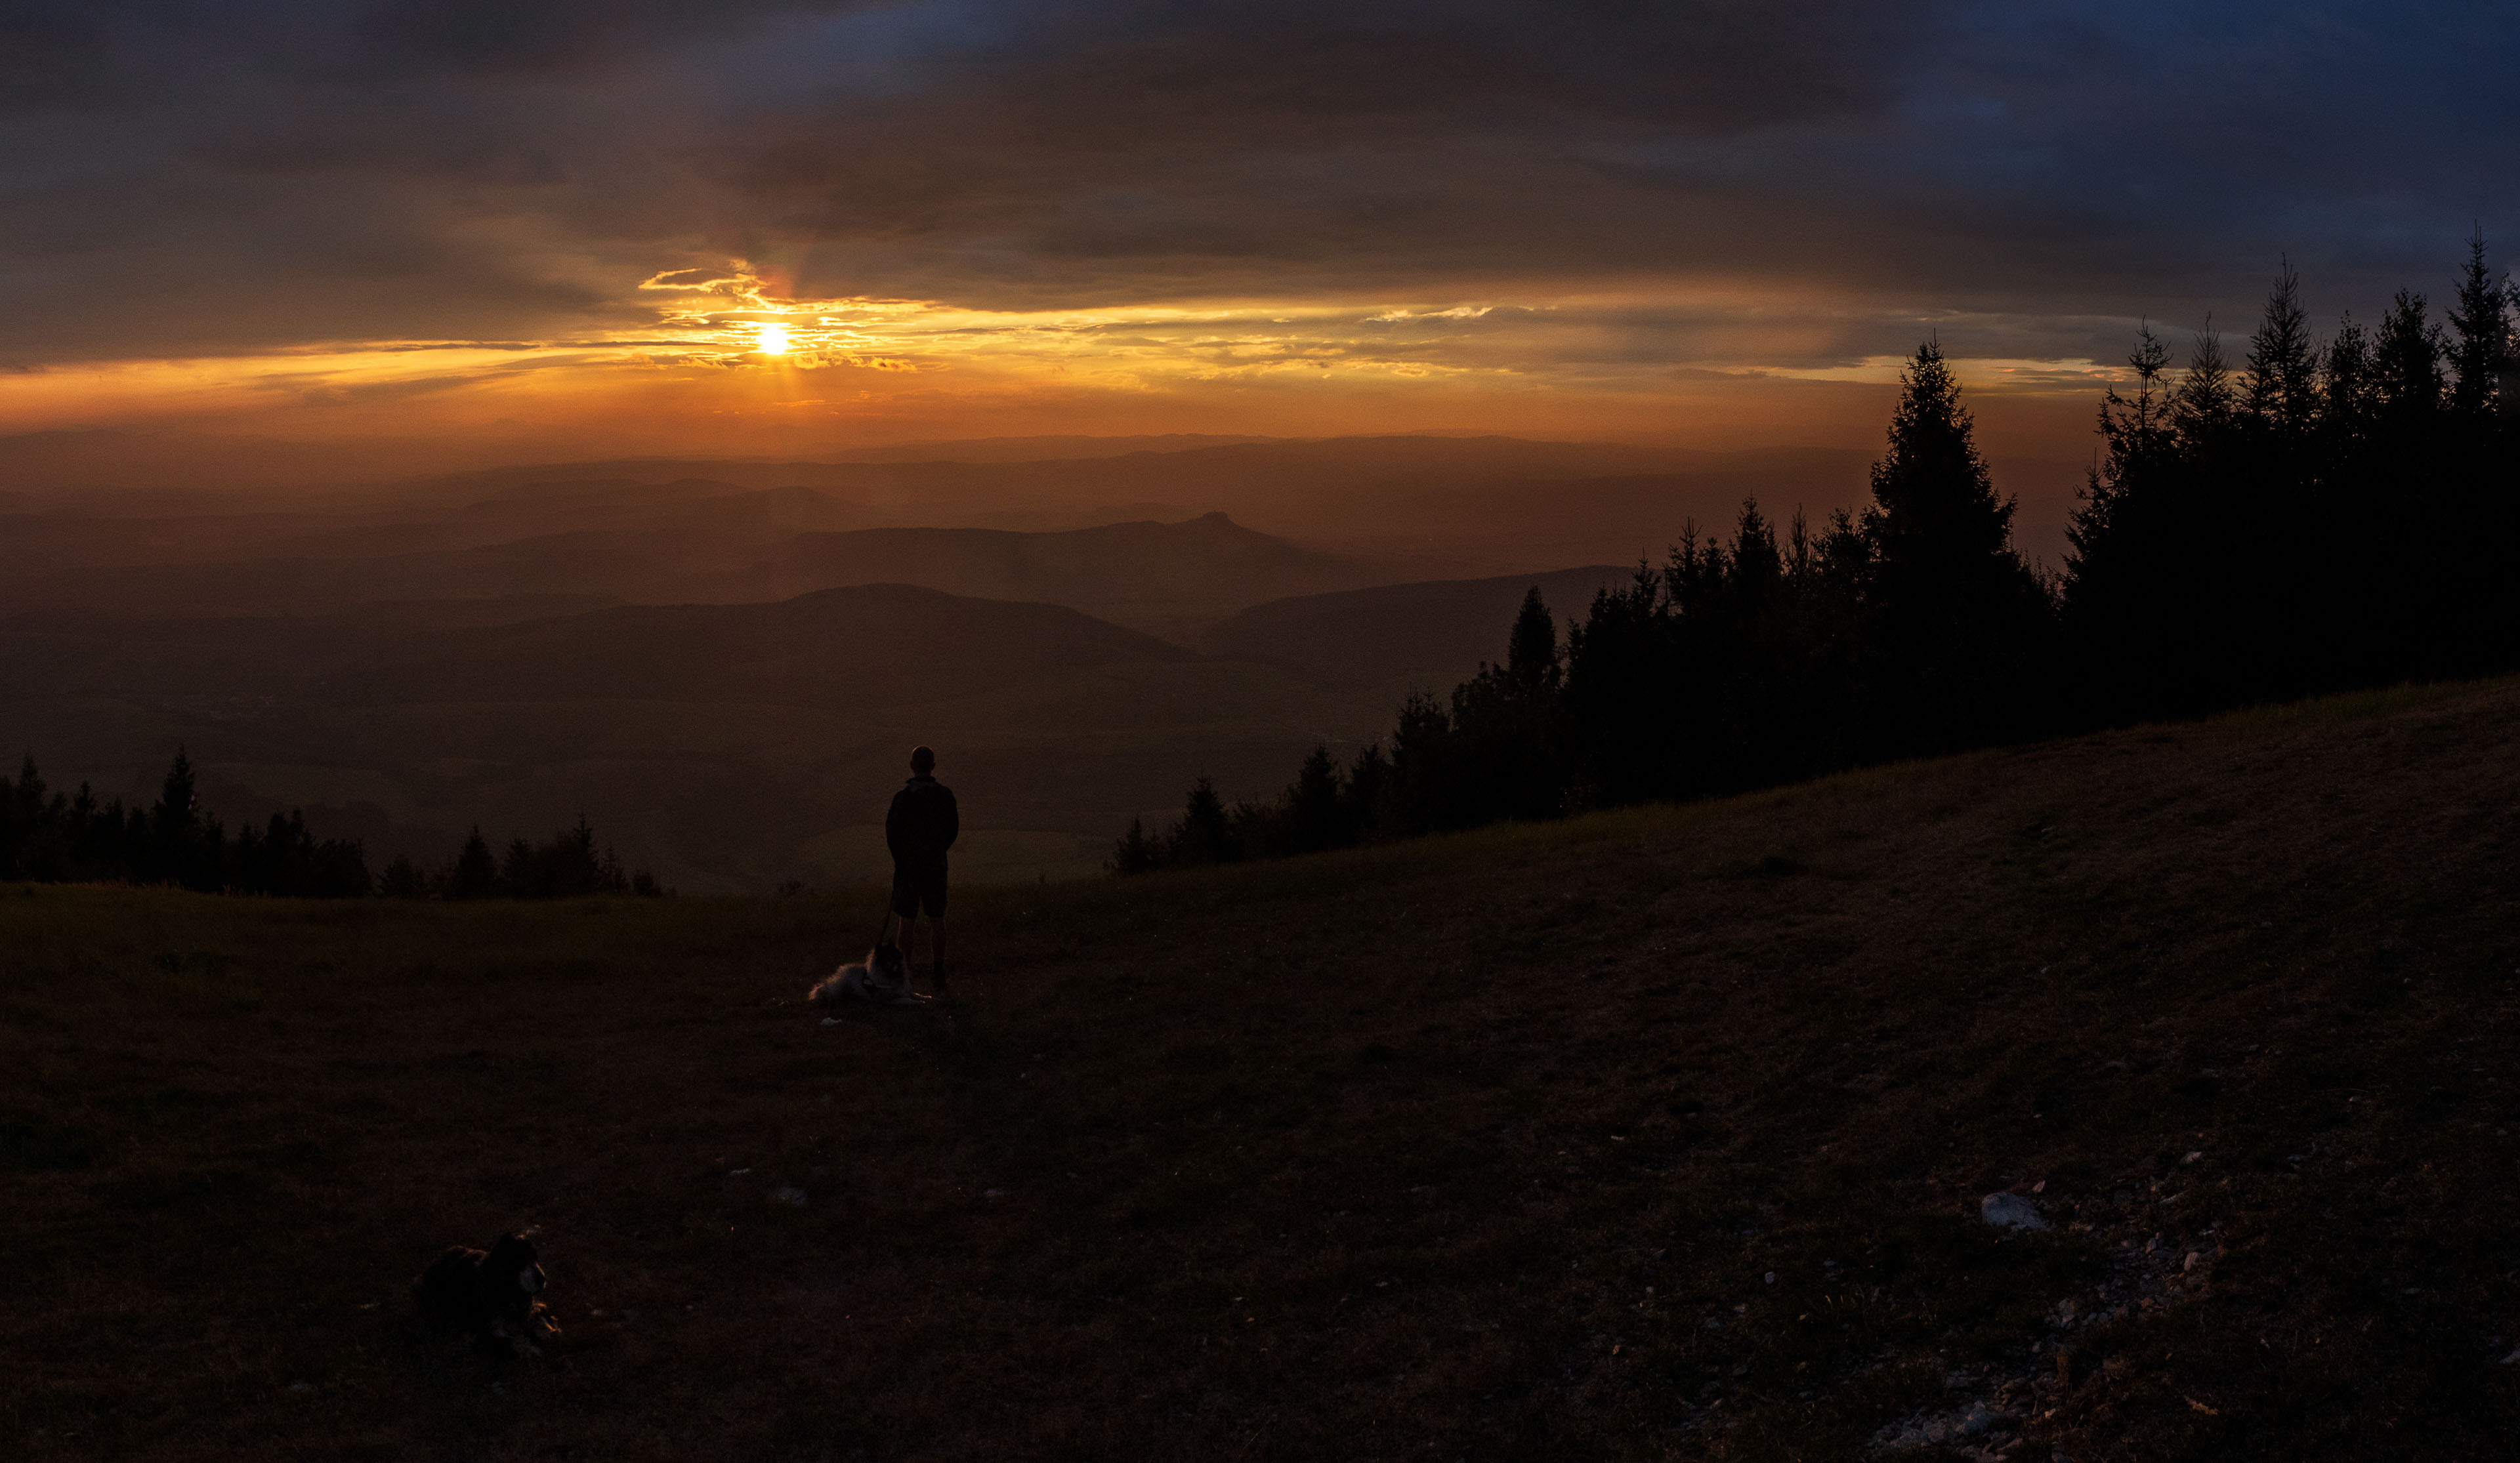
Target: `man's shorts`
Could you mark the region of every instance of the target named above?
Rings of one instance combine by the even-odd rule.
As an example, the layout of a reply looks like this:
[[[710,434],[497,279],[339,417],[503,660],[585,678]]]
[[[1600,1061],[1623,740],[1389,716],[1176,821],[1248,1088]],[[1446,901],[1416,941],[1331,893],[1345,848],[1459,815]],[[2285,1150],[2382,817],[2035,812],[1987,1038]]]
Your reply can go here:
[[[906,919],[917,916],[923,905],[925,914],[932,918],[941,918],[945,913],[947,899],[947,869],[942,864],[931,867],[912,867],[896,864],[890,907],[892,913]]]

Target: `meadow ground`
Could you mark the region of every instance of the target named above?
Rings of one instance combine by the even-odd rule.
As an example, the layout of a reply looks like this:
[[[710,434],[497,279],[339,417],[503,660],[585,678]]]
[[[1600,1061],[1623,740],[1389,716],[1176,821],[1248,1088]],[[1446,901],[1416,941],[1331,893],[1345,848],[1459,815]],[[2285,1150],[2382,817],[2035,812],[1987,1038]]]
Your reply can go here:
[[[2520,1218],[2509,1135],[2520,1070],[2520,901],[2513,900],[2517,687],[2408,689],[1877,771],[1729,802],[1601,816],[1260,866],[957,895],[957,1003],[823,1020],[802,993],[870,933],[871,897],[517,905],[290,904],[93,888],[0,888],[0,1455],[25,1459],[1840,1458],[1904,1447],[2022,1458],[2511,1457],[2520,1445]],[[415,1325],[405,1286],[436,1249],[537,1224],[565,1344],[559,1365],[490,1366]],[[2030,1195],[2053,1227],[2002,1232],[1978,1218],[1992,1192]]]

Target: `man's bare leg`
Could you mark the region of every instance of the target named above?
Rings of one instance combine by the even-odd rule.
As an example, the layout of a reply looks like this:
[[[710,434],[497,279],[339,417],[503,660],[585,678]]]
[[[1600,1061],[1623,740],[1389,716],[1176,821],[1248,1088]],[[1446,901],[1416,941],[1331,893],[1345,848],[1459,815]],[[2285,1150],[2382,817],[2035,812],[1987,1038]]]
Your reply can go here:
[[[937,995],[944,996],[948,991],[944,916],[939,914],[929,916],[932,972]]]

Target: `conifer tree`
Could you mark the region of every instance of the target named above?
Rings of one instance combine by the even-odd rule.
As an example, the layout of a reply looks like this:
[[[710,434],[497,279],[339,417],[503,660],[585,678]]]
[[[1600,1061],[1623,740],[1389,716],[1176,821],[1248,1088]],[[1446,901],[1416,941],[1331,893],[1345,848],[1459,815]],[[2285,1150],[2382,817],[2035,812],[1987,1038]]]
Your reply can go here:
[[[1501,818],[1553,817],[1561,808],[1564,779],[1558,732],[1561,673],[1554,622],[1536,585],[1528,589],[1508,635],[1507,662],[1483,667],[1478,675],[1455,687],[1450,707],[1446,805],[1456,823],[1478,823]]]
[[[224,827],[214,819],[204,819],[199,810],[195,772],[185,752],[180,748],[161,785],[160,797],[148,813],[149,864],[143,877],[206,892],[223,886]]]
[[[1360,841],[1391,831],[1394,816],[1392,767],[1378,740],[1364,747],[1350,765],[1342,788],[1343,821],[1351,836]]]
[[[1508,636],[1507,678],[1518,693],[1533,696],[1554,692],[1560,673],[1555,625],[1536,584],[1528,588]]]
[[[1732,546],[1729,593],[1737,599],[1742,613],[1754,614],[1766,606],[1783,581],[1785,570],[1784,556],[1772,526],[1761,512],[1755,499],[1747,499],[1742,504]]]
[[[2235,390],[2210,314],[2195,338],[2189,362],[2173,395],[2172,414],[2179,430],[2193,445],[2209,440],[2221,432],[2230,421],[2238,403]]]
[[[1210,778],[1203,776],[1196,778],[1187,800],[1185,816],[1175,835],[1168,863],[1191,865],[1230,862],[1238,857],[1228,813]]]
[[[1390,754],[1394,833],[1415,834],[1458,825],[1460,816],[1455,799],[1457,784],[1452,718],[1446,703],[1423,691],[1410,693],[1396,715]]]
[[[2380,397],[2371,335],[2348,315],[2341,318],[2336,333],[2321,356],[2322,367],[2318,389],[2322,423],[2332,444],[2345,445],[2361,439],[2377,414]]]
[[[472,829],[447,878],[446,897],[450,899],[473,899],[493,897],[501,893],[497,864],[476,823]]]
[[[2382,413],[2395,421],[2418,421],[2441,408],[2444,387],[2442,363],[2446,347],[2439,329],[2429,322],[2425,296],[2403,288],[2398,290],[2379,330],[2373,352],[2374,386]]]
[[[1997,496],[1987,467],[1974,443],[1972,417],[1960,401],[1960,388],[1936,341],[1928,340],[1920,346],[1903,376],[1904,390],[1890,425],[1888,452],[1871,468],[1872,503],[1865,519],[1893,595],[1916,594],[1940,570],[1963,578],[1982,576],[1987,562],[2007,554],[2013,504]]]
[[[2469,254],[2450,316],[2450,356],[2453,371],[2450,402],[2452,412],[2465,419],[2481,419],[2495,411],[2502,375],[2512,361],[2511,295],[2504,283],[2494,278],[2488,266],[2486,241],[2480,228],[2468,239]]]
[[[514,898],[541,897],[550,894],[537,878],[533,846],[524,836],[518,836],[512,840],[500,860],[498,885],[501,894]]]
[[[2097,428],[2103,443],[2101,462],[2089,471],[2078,509],[2070,517],[2062,607],[2085,654],[2092,658],[2102,682],[2091,689],[2106,698],[2125,694],[2117,662],[2127,649],[2119,642],[2139,602],[2150,598],[2161,589],[2163,534],[2168,525],[2180,446],[2175,392],[2167,383],[2170,350],[2146,323],[2127,360],[2137,377],[2132,398],[2109,386],[2099,407]]]
[[[1892,419],[1887,453],[1871,469],[1872,502],[1862,522],[1873,554],[1869,597],[1875,617],[1877,676],[1871,698],[1883,745],[1909,752],[1944,750],[2008,732],[2024,687],[2021,683],[2046,603],[2039,584],[2009,546],[2014,502],[1998,496],[1973,439],[1973,421],[1937,341],[1927,340],[1903,375],[1904,393]]]
[[[378,880],[376,892],[382,897],[408,900],[426,898],[428,892],[428,880],[408,853],[397,855]]]
[[[1343,846],[1355,840],[1346,822],[1343,789],[1337,765],[1326,746],[1317,744],[1303,761],[1284,800],[1288,840],[1294,852],[1309,853]]]
[[[2318,376],[2320,356],[2300,298],[2298,274],[2287,264],[2283,266],[2270,293],[2259,330],[2251,337],[2244,395],[2249,412],[2262,424],[2294,438],[2306,434],[2318,413]]]
[[[1159,844],[1148,835],[1142,819],[1133,818],[1127,831],[1116,845],[1110,870],[1119,874],[1133,874],[1150,871],[1162,865],[1163,860]]]

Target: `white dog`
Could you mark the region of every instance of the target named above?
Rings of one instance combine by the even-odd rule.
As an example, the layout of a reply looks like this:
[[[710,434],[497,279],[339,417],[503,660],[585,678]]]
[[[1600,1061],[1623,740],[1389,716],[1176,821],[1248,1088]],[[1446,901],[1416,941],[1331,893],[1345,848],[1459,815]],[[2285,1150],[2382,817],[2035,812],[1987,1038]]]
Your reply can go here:
[[[909,990],[906,962],[898,947],[888,942],[877,944],[864,961],[841,966],[811,989],[809,1001],[835,1004],[848,999],[861,999],[879,1005],[909,1005],[922,1003],[924,998]]]

